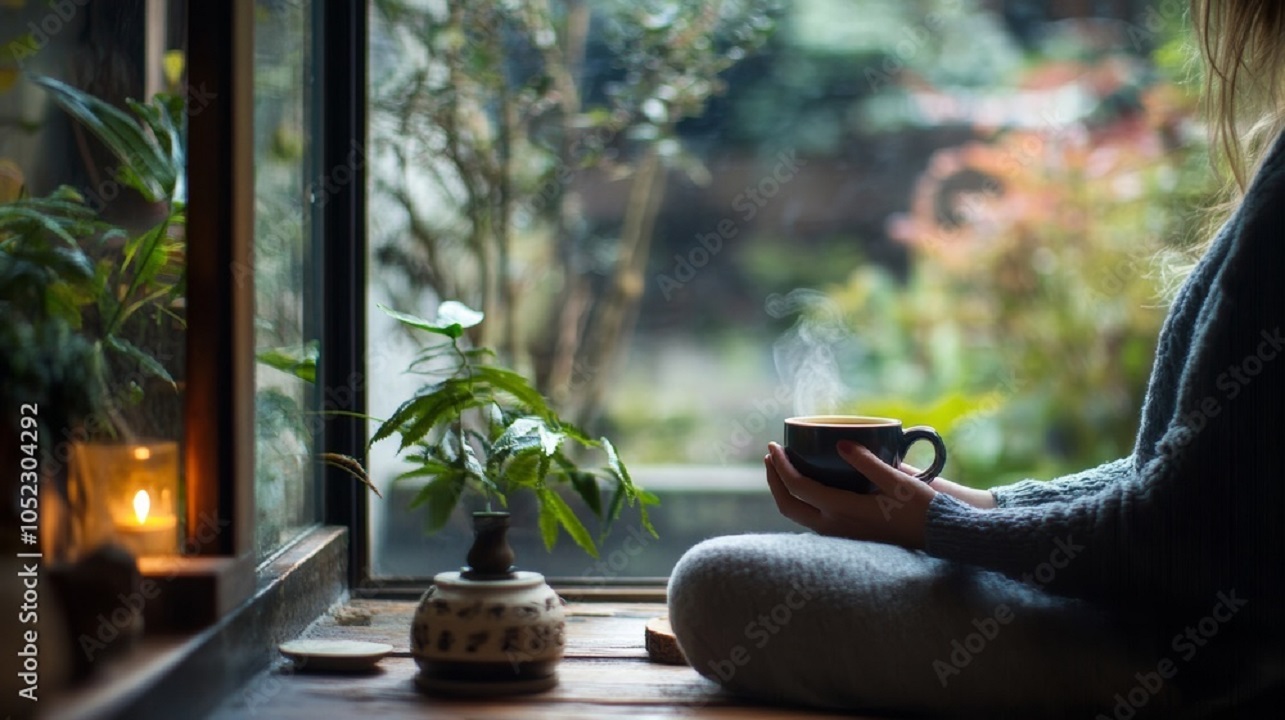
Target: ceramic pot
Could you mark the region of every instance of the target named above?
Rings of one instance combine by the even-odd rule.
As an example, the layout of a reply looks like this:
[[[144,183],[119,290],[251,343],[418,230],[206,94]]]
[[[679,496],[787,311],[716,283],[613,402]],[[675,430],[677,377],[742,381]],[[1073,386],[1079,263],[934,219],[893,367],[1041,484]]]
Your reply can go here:
[[[546,583],[540,573],[513,570],[507,563],[513,559],[504,537],[508,524],[508,513],[475,513],[475,543],[469,554],[470,566],[458,572],[445,572],[434,576],[434,584],[423,596],[414,616],[411,633],[411,651],[420,669],[417,684],[428,691],[455,694],[487,695],[538,692],[557,685],[556,669],[565,647],[565,603]]]

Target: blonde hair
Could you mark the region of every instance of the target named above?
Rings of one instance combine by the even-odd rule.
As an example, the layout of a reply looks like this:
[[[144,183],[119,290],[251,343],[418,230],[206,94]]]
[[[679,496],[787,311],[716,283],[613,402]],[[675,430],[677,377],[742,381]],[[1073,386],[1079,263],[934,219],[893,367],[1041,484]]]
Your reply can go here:
[[[1204,60],[1204,82],[1203,103],[1209,125],[1210,141],[1216,165],[1221,164],[1230,178],[1229,198],[1233,200],[1242,195],[1273,140],[1285,126],[1285,93],[1281,93],[1285,67],[1285,3],[1280,0],[1191,0],[1190,6],[1198,43]]]

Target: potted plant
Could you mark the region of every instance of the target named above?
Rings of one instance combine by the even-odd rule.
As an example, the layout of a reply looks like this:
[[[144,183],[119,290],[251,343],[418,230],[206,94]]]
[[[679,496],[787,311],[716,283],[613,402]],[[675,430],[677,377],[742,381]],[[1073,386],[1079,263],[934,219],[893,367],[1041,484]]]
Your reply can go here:
[[[111,181],[118,190],[131,189],[160,214],[154,223],[136,234],[104,221],[99,211],[76,190],[63,186],[44,197],[29,197],[17,166],[6,164],[5,196],[0,198],[0,315],[5,318],[0,346],[0,374],[7,379],[1,392],[7,408],[37,407],[25,418],[7,417],[0,435],[0,457],[40,459],[39,496],[45,569],[64,603],[72,638],[90,631],[109,600],[138,582],[134,559],[111,543],[111,524],[93,487],[78,487],[68,469],[68,439],[132,436],[131,413],[151,387],[166,387],[176,399],[178,384],[163,362],[138,340],[159,322],[183,322],[176,301],[182,296],[183,258],[181,237],[184,118],[182,98],[159,95],[146,104],[130,102],[131,115],[54,79],[34,78],[61,108],[99,139],[119,164]],[[77,675],[90,670],[87,653],[75,652]],[[121,635],[132,638],[141,626],[140,616]],[[118,642],[104,656],[130,645]]]
[[[502,510],[512,493],[533,493],[539,504],[539,530],[546,547],[551,548],[563,530],[587,553],[597,558],[597,542],[557,489],[566,487],[609,528],[626,506],[638,507],[643,528],[656,535],[645,508],[658,500],[635,484],[609,439],[592,437],[562,418],[521,374],[495,364],[495,353],[487,347],[470,347],[465,341],[466,331],[482,322],[483,314],[455,301],[442,302],[433,321],[381,307],[385,313],[407,326],[439,338],[417,354],[408,370],[425,375],[425,383],[376,428],[369,444],[396,438],[399,455],[412,466],[395,479],[429,478],[409,504],[426,509],[430,531],[442,528],[465,494],[475,493],[483,499],[485,508],[473,513],[475,540],[463,572],[440,573],[418,608],[412,630],[412,650],[421,669],[419,683],[430,690],[454,692],[530,692],[556,684],[555,666],[562,653],[562,602],[537,573],[515,571],[505,535],[510,517]],[[603,453],[605,462],[599,467],[584,467],[570,448]],[[600,480],[612,486],[611,498],[604,504]],[[365,478],[352,458],[330,458],[342,462]]]

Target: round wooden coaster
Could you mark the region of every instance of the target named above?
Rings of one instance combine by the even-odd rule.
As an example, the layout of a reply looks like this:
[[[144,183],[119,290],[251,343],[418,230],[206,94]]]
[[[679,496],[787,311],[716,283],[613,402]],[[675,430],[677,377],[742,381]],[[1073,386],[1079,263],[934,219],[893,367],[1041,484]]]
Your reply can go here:
[[[324,640],[302,639],[283,643],[278,647],[281,653],[292,660],[299,670],[326,672],[359,672],[372,670],[376,664],[392,651],[393,647],[390,644],[343,640]]]
[[[688,664],[686,659],[679,646],[667,616],[662,616],[648,621],[645,630],[645,645],[650,661],[658,663],[678,665]]]

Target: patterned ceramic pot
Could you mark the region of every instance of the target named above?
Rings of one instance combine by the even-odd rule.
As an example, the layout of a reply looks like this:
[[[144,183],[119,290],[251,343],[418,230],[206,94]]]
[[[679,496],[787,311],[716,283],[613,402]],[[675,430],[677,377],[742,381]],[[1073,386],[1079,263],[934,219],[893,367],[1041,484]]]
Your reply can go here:
[[[536,572],[514,571],[509,563],[514,559],[505,539],[509,519],[506,513],[479,513],[474,516],[476,538],[468,558],[471,566],[461,571],[436,574],[434,584],[422,598],[414,616],[411,633],[411,650],[420,669],[416,682],[423,688],[435,692],[486,695],[545,691],[557,684],[556,668],[565,648],[565,603]]]
[[[412,652],[420,669],[419,684],[427,689],[451,692],[468,692],[475,687],[479,693],[532,692],[547,689],[557,684],[556,667],[565,647],[565,621],[564,602],[544,581],[542,574],[516,571],[513,579],[482,581],[466,580],[459,571],[436,574],[433,587],[424,595],[414,616],[411,638]]]

